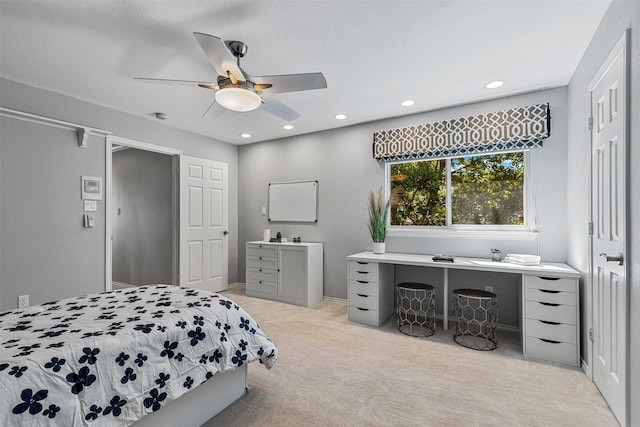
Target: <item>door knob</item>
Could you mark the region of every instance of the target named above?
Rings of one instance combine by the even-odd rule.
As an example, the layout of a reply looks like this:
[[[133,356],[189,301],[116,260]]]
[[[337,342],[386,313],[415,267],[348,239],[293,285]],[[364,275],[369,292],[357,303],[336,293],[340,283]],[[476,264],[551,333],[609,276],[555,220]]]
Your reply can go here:
[[[600,253],[599,256],[604,256],[606,261],[609,262],[618,262],[618,265],[623,265],[624,258],[623,253],[618,253],[617,255],[613,256],[609,255],[605,253]]]
[[[224,230],[223,232],[223,236],[224,234],[225,236],[229,234],[230,233],[226,230]]]

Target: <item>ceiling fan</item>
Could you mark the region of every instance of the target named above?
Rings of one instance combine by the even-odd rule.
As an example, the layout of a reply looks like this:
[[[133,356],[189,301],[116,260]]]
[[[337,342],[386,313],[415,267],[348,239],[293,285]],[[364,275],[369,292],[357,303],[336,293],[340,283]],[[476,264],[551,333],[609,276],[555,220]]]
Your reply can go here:
[[[261,107],[268,112],[287,121],[292,121],[300,117],[299,113],[273,98],[271,94],[327,88],[327,84],[324,76],[321,72],[313,73],[277,75],[267,76],[252,76],[246,73],[240,66],[240,58],[244,57],[248,49],[246,44],[240,41],[225,41],[218,37],[194,31],[194,36],[218,75],[216,82],[165,79],[134,77],[134,79],[156,82],[193,85],[216,91],[214,100],[204,113],[203,118],[216,103],[229,110],[240,112],[251,111]],[[218,109],[217,115],[223,114],[224,110]]]

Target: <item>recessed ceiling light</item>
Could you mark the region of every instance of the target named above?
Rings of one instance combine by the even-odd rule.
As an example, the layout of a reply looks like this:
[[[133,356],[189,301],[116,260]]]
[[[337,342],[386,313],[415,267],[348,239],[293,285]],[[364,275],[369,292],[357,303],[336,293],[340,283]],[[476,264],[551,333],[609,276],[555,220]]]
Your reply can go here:
[[[295,127],[289,124],[286,124],[282,126],[284,128],[282,129],[290,130],[294,128]]]
[[[415,102],[414,100],[405,100],[400,103],[401,106],[406,107],[412,106],[416,103]]]
[[[343,120],[347,118],[348,117],[344,114],[337,114],[333,117],[338,120]]]
[[[240,136],[244,138],[250,138],[251,136],[251,134],[247,133],[241,133]]]
[[[504,81],[498,80],[496,80],[488,83],[487,83],[485,87],[491,89],[498,88],[504,85]]]

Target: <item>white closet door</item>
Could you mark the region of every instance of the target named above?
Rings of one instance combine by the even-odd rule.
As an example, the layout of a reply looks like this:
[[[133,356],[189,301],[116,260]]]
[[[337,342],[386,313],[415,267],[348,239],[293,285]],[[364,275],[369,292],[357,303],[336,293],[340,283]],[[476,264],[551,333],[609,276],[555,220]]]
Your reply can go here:
[[[185,156],[181,156],[180,161],[180,270],[179,279],[180,285],[218,292],[228,288],[228,167],[226,163]]]

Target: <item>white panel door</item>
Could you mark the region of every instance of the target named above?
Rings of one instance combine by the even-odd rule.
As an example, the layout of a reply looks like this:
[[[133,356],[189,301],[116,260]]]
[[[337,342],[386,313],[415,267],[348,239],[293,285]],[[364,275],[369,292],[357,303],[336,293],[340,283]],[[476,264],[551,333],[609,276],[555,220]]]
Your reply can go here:
[[[625,170],[626,135],[625,128],[626,117],[625,44],[623,39],[614,50],[597,75],[591,87],[592,135],[592,191],[593,251],[592,255],[593,313],[593,379],[615,415],[622,426],[626,426],[627,350],[627,288],[624,258],[626,254],[625,240],[626,232],[625,197],[626,193]]]
[[[228,165],[225,163],[185,156],[180,156],[180,256],[179,281],[180,285],[218,292],[228,289]]]

